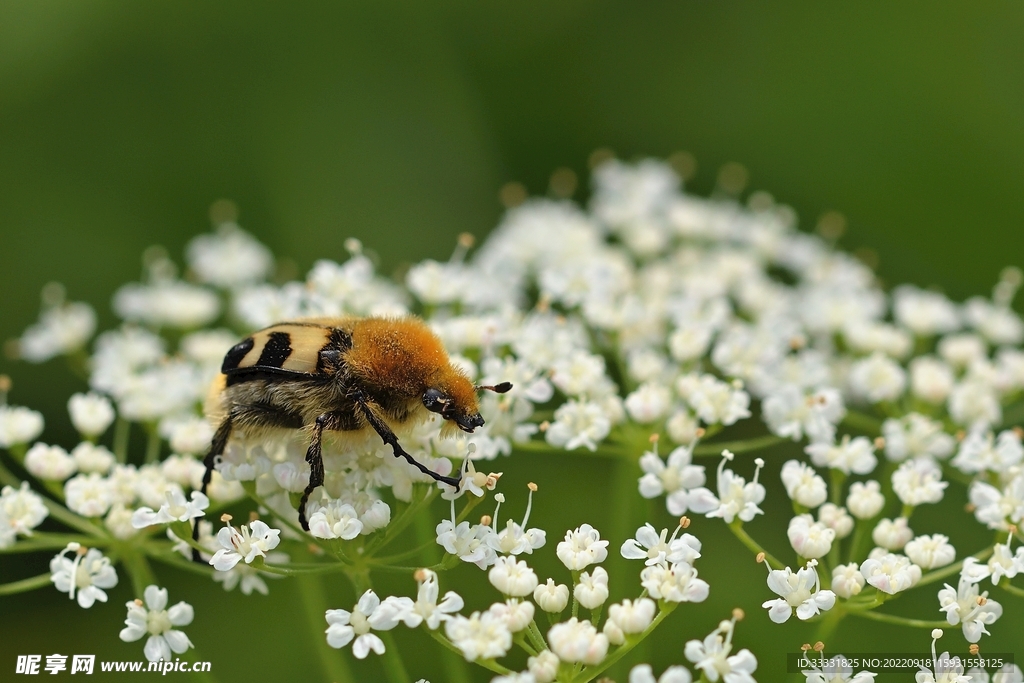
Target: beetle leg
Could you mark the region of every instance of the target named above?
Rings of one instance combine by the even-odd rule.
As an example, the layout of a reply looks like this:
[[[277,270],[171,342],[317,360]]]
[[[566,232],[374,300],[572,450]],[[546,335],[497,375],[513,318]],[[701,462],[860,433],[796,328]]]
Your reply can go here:
[[[224,420],[216,431],[212,440],[210,449],[204,459],[205,472],[202,480],[201,491],[205,496],[215,467],[217,457],[223,454],[232,430],[232,418],[230,414]],[[198,542],[200,525],[200,518],[195,518],[192,535],[192,540]],[[192,558],[195,562],[202,562],[199,551],[193,547]]]
[[[382,439],[384,443],[391,446],[395,457],[401,457],[422,472],[437,481],[450,485],[457,491],[461,488],[461,477],[448,477],[432,471],[419,462],[402,448],[395,434],[386,423],[377,416],[368,400],[363,395],[356,395],[354,400],[361,410],[366,420]]]
[[[337,429],[341,422],[340,418],[337,413],[324,413],[316,418],[313,428],[313,434],[305,458],[310,467],[310,477],[307,485],[300,500],[298,512],[300,525],[304,531],[309,531],[309,526],[306,514],[306,507],[310,496],[314,489],[323,484],[324,480],[324,469],[322,457],[322,435],[324,430]]]

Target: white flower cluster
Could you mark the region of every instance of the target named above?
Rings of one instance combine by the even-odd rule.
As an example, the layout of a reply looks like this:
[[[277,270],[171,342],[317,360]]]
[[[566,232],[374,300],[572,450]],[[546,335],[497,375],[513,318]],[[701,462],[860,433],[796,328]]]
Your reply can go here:
[[[116,292],[112,305],[123,324],[98,335],[92,307],[66,302],[60,285],[46,285],[41,316],[17,341],[18,355],[33,363],[64,355],[88,378],[89,391],[71,396],[67,409],[81,440],[72,448],[42,442],[43,415],[8,403],[9,380],[0,381],[0,448],[49,492],[46,499],[0,466],[0,550],[32,540],[55,552],[49,580],[85,608],[104,600],[119,576],[101,550],[35,531],[48,518],[103,537],[99,549],[129,539],[139,553],[175,563],[198,555],[227,590],[267,593],[266,577],[313,571],[333,561],[360,586],[353,609],[327,611],[327,643],[363,657],[384,651],[389,628],[425,626],[471,661],[492,664],[520,644],[529,656],[526,672],[506,672],[497,680],[542,682],[606,662],[619,648],[633,646],[681,602],[703,602],[710,589],[694,568],[703,544],[687,532],[688,514],[714,520],[768,562],[769,620],[813,619],[843,602],[833,615],[867,614],[891,596],[959,573],[958,583],[939,590],[940,611],[975,644],[1004,609],[980,587],[984,579],[1007,591],[1024,568],[1019,529],[1024,525],[1024,432],[1012,425],[1024,403],[1024,322],[1011,305],[1024,276],[1015,268],[1005,269],[991,295],[958,303],[935,291],[905,285],[885,293],[869,267],[796,227],[794,213],[762,193],[750,205],[684,194],[670,165],[652,160],[631,164],[611,160],[595,169],[592,201],[586,210],[566,201],[530,200],[510,210],[479,249],[464,235],[449,260],[414,263],[400,285],[380,275],[358,241],[348,240],[345,260],[319,260],[301,280],[271,285],[274,255],[229,218],[188,244],[182,270],[159,247],[146,251],[144,277]],[[230,439],[205,495],[200,492],[213,433],[203,405],[226,351],[250,330],[306,316],[395,316],[420,312],[469,379],[483,386],[512,382],[511,391],[480,396],[481,428],[451,438],[438,418],[397,430],[404,449],[430,472],[461,477],[459,492],[441,488],[374,436],[323,439],[324,482],[305,506],[309,535],[299,529],[296,503],[310,480],[305,430]],[[641,560],[639,596],[609,605],[608,540],[587,522],[567,532],[554,551],[573,580],[538,577],[529,558],[547,544],[546,532],[529,524],[535,484],[520,522],[501,512],[505,494],[494,492],[495,509],[475,523],[467,517],[500,482],[493,461],[517,451],[580,451],[594,462],[638,461],[640,496],[660,499],[681,524],[671,532],[648,522],[619,547],[622,557]],[[464,616],[464,599],[451,590],[439,601],[438,573],[420,569],[418,597],[376,597],[362,570],[387,565],[378,553],[438,496],[450,501],[451,515],[432,524],[445,556],[437,572],[468,562],[483,570],[502,600]],[[167,594],[152,584],[130,607],[123,640],[147,638],[146,657],[163,660],[192,646],[180,630],[193,616],[185,602],[166,610]],[[687,659],[706,680],[752,681],[757,659],[747,650],[731,653],[736,617],[684,648]],[[958,564],[948,528],[914,533],[926,525],[920,505],[958,506],[969,501],[968,510],[995,538]],[[764,459],[747,454],[777,446],[791,449],[779,473],[793,514],[765,504]],[[781,523],[796,561],[782,563],[761,549],[743,525]],[[214,530],[206,514],[246,496],[252,505],[248,523]],[[866,680],[874,676],[823,658],[807,680]],[[673,666],[656,679],[650,666],[629,673],[634,683],[691,681],[691,671]],[[550,615],[551,628],[542,634],[534,618],[537,607]],[[713,476],[697,459],[721,454]],[[292,550],[313,560],[289,568]],[[131,576],[134,586],[150,584],[147,572]],[[129,452],[142,435],[146,455]]]

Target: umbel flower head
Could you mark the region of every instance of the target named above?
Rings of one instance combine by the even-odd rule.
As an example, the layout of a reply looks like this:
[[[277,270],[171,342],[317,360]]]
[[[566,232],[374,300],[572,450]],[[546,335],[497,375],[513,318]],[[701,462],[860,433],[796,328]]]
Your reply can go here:
[[[7,402],[11,382],[0,376],[0,551],[55,551],[50,574],[5,585],[5,592],[50,582],[85,607],[104,601],[119,577],[143,587],[168,563],[198,558],[234,598],[267,592],[265,577],[332,573],[358,587],[350,609],[323,610],[328,644],[357,659],[384,653],[389,628],[421,628],[444,646],[509,681],[594,680],[677,610],[731,590],[710,570],[696,568],[724,532],[737,536],[731,552],[777,552],[759,600],[775,623],[869,613],[890,597],[959,573],[959,581],[939,589],[939,613],[977,641],[1014,602],[991,600],[980,583],[1010,594],[1024,570],[1018,530],[1024,521],[1024,433],[1013,426],[1024,395],[1024,323],[1012,306],[1024,276],[1014,267],[1003,271],[991,295],[959,303],[938,292],[905,285],[886,293],[870,268],[817,235],[799,230],[792,210],[757,192],[747,202],[687,195],[671,165],[650,160],[631,165],[607,159],[597,167],[589,205],[539,198],[514,205],[481,245],[462,235],[449,259],[414,263],[400,282],[383,277],[357,240],[348,240],[341,260],[323,259],[291,282],[270,282],[275,256],[236,224],[237,212],[218,202],[214,230],[190,242],[181,266],[159,247],[147,252],[143,277],[116,292],[113,309],[123,323],[94,337],[96,317],[90,305],[66,301],[60,286],[46,286],[42,315],[16,343],[21,359],[36,363],[61,355],[87,372],[88,390],[65,401],[76,439],[60,444],[42,430],[54,418]],[[362,410],[344,418],[381,420],[392,430],[325,430],[318,458],[311,442],[318,412],[300,410],[302,381],[343,352],[344,340],[313,340],[311,367],[279,378],[289,405],[238,403],[297,427],[217,436],[226,416],[207,421],[228,382],[217,382],[226,354],[239,355],[255,330],[305,318],[365,319],[420,315],[470,388],[513,387],[477,396],[481,425],[471,434],[445,429],[443,400],[412,400],[405,415],[373,409],[374,392],[346,395]],[[654,518],[621,519],[634,536],[582,512],[621,497],[588,490],[590,476],[561,478],[536,502],[532,483],[522,518],[509,516],[501,481],[518,480],[530,463],[528,451],[557,464],[561,452],[581,474],[636,462],[636,492],[681,520],[672,530]],[[685,631],[692,618],[679,618],[690,668],[632,668],[631,682],[754,681],[755,654],[733,643],[739,613],[706,636]],[[169,658],[192,645],[181,630],[193,617],[186,603],[167,608],[166,592],[153,585],[130,606],[123,639],[146,639],[147,658]],[[405,595],[382,595],[381,572],[406,572],[425,524],[444,553]],[[549,548],[550,501],[578,501],[581,517]],[[807,680],[871,679],[823,656]],[[912,614],[914,600],[885,605],[884,619],[912,627],[937,615]],[[766,464],[773,476],[778,465],[786,500],[770,501],[760,477]],[[215,529],[208,515],[229,505],[248,522]],[[954,680],[964,672],[938,662],[918,678]],[[994,535],[993,540],[952,532],[966,502],[964,521]],[[268,332],[258,340],[271,363],[283,350]],[[455,587],[447,571],[472,572],[487,572]],[[609,544],[634,563],[607,562]],[[555,556],[559,570],[537,575]],[[604,505],[612,520],[626,512]],[[403,651],[385,657],[390,670]],[[461,484],[437,484],[432,474]]]

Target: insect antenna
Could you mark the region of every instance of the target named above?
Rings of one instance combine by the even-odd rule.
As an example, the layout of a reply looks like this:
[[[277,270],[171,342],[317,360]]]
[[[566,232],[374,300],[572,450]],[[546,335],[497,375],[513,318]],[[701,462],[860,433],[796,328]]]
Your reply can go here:
[[[481,385],[475,386],[476,390],[486,390],[501,394],[508,392],[514,386],[509,382],[503,382],[496,385]]]

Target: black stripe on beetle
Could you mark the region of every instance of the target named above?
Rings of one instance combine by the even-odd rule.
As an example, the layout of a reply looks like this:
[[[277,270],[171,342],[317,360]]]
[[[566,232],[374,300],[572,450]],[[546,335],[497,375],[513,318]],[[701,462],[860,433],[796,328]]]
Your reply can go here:
[[[252,349],[254,345],[254,339],[250,337],[237,344],[228,351],[222,363],[221,372],[226,373],[237,368],[243,359]]]
[[[292,352],[292,348],[290,343],[291,337],[289,333],[285,332],[272,332],[263,348],[260,356],[255,365],[263,367],[281,368]]]

